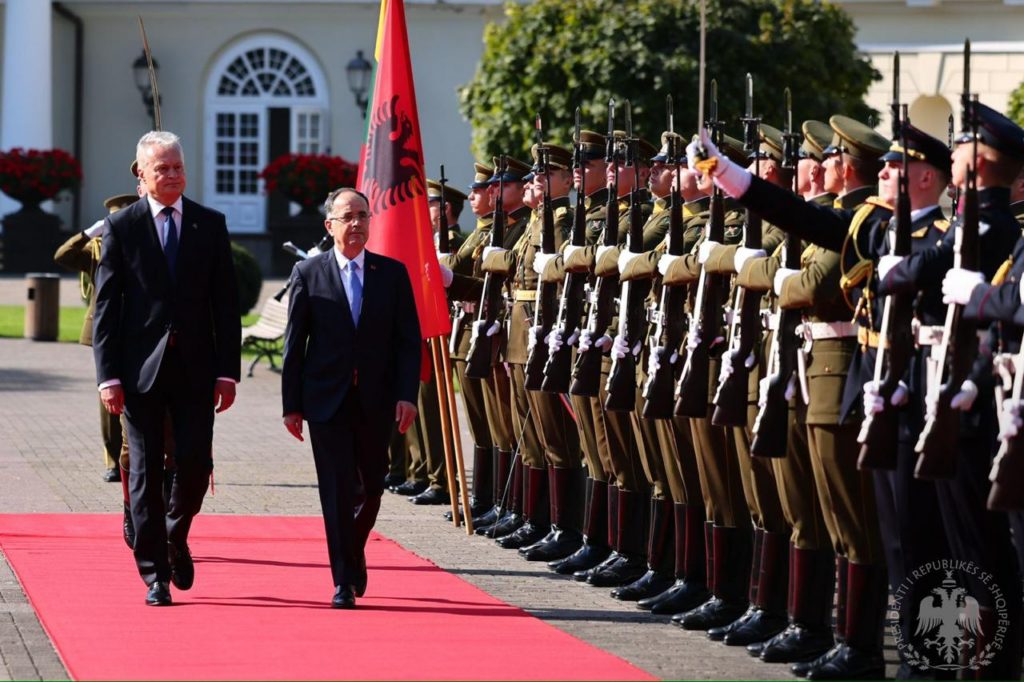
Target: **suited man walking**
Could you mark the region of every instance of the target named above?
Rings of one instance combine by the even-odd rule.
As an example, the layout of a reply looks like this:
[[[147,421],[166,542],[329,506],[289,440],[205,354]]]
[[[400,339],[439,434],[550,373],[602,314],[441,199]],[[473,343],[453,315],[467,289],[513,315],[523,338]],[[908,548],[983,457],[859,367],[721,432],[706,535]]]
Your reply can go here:
[[[401,262],[364,250],[370,227],[367,197],[352,188],[334,190],[325,201],[325,227],[334,239],[334,248],[294,266],[282,371],[283,422],[292,435],[302,441],[303,420],[308,421],[335,589],[331,607],[351,609],[366,589],[367,575],[364,548],[378,513],[388,467],[388,447],[395,424],[403,434],[416,417],[422,341],[414,296],[406,267]],[[357,485],[362,491],[356,504]]]
[[[212,468],[211,452],[215,409],[219,413],[231,407],[240,375],[240,315],[236,279],[224,215],[185,198],[186,172],[179,137],[165,131],[148,133],[139,140],[136,153],[140,173],[148,188],[148,195],[106,219],[96,283],[93,346],[101,398],[110,413],[125,413],[130,446],[130,482],[131,512],[136,532],[134,554],[139,572],[148,586],[147,605],[171,605],[168,581],[184,591],[193,586],[194,568],[187,542],[190,523],[201,507]],[[169,411],[176,443],[178,468],[166,509],[161,495],[164,458],[164,419]]]

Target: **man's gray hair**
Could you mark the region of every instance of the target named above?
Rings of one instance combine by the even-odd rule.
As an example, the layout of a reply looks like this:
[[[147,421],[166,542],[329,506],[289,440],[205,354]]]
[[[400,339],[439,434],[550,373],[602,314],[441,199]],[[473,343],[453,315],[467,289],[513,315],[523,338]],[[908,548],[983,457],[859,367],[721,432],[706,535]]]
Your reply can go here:
[[[136,153],[136,160],[140,169],[145,168],[147,157],[147,150],[152,147],[172,148],[176,149],[181,156],[183,164],[184,162],[184,154],[181,146],[180,139],[176,134],[168,131],[151,131],[142,136],[137,144]]]
[[[369,199],[362,193],[354,188],[346,187],[341,187],[330,192],[327,197],[323,205],[325,216],[329,218],[332,213],[334,203],[339,196],[346,193],[357,195],[364,201],[369,211]]]

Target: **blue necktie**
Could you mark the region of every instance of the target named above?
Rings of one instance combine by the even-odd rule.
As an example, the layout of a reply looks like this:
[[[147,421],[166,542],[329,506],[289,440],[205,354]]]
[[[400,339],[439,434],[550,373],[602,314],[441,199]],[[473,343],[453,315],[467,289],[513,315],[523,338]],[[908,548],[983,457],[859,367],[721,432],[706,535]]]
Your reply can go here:
[[[172,281],[176,280],[176,263],[178,252],[178,236],[175,224],[173,218],[174,207],[165,207],[161,212],[166,216],[165,225],[165,233],[164,254]]]
[[[349,261],[347,268],[351,293],[350,300],[352,318],[355,326],[358,327],[362,295],[362,284],[357,276],[358,264],[354,261]]]

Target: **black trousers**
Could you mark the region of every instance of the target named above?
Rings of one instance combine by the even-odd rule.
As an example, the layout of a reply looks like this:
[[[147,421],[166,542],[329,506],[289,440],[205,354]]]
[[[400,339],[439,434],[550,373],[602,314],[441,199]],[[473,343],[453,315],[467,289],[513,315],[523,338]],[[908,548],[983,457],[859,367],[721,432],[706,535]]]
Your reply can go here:
[[[336,413],[327,422],[309,422],[309,431],[317,475],[332,575],[335,586],[355,584],[365,569],[365,546],[378,514],[388,463],[387,445],[390,439],[391,429],[379,434],[381,420],[367,418],[356,387],[351,386]]]
[[[130,462],[129,490],[132,516],[136,532],[135,559],[140,574],[147,585],[157,581],[169,581],[168,543],[181,547],[186,544],[192,519],[200,512],[212,469],[212,445],[214,414],[214,379],[206,390],[195,390],[188,381],[177,349],[168,347],[165,353],[157,377],[150,391],[143,393],[126,392],[124,411],[129,440]],[[177,470],[168,504],[165,509],[162,493],[165,445],[165,416],[170,416],[176,446]]]

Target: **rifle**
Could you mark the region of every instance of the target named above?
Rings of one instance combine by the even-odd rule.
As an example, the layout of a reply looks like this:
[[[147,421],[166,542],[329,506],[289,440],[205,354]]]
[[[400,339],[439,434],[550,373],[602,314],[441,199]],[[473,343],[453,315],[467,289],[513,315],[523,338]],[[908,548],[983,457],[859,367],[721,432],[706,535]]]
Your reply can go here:
[[[440,176],[438,181],[441,186],[441,193],[439,201],[440,214],[439,219],[438,242],[438,251],[441,253],[451,253],[448,221],[446,213],[446,199],[445,195],[447,178],[444,177],[444,164],[440,165]]]
[[[949,114],[948,121],[948,146],[952,154],[954,147],[954,121],[953,114]],[[959,209],[959,200],[960,192],[959,187],[954,187],[954,191],[952,199],[952,213],[951,220],[957,216]]]
[[[488,272],[485,273],[481,298],[466,360],[466,377],[484,379],[491,375],[496,347],[494,339],[486,334],[487,330],[494,325],[503,302],[502,293],[505,277],[499,274]],[[493,247],[503,247],[506,216],[503,209],[504,176],[506,169],[506,158],[501,154],[496,170],[499,180],[499,188],[495,202],[494,217],[491,229],[489,245]]]
[[[778,307],[777,312],[779,323],[772,342],[768,371],[769,382],[766,399],[760,409],[753,428],[754,438],[750,448],[753,456],[781,458],[786,456],[789,421],[788,416],[789,402],[786,398],[786,389],[796,370],[799,347],[796,331],[801,322],[802,312],[798,309],[782,309]],[[791,95],[790,88],[785,88],[785,103],[786,115],[783,136],[784,141],[783,168],[791,169],[793,176],[793,191],[797,192],[797,175],[798,151],[801,135],[793,131]],[[790,269],[800,269],[800,238],[790,232],[785,239],[783,267]]]
[[[893,470],[897,467],[896,447],[898,438],[898,411],[890,405],[890,399],[899,386],[900,380],[909,368],[915,345],[912,327],[915,294],[898,294],[885,298],[880,333],[884,342],[879,345],[875,362],[874,379],[879,385],[879,395],[883,401],[883,412],[866,415],[857,439],[862,445],[857,467],[862,470],[876,469]],[[895,231],[890,225],[893,255],[906,257],[912,252],[912,231],[908,171],[910,157],[907,153],[906,126],[907,106],[903,104],[903,121],[895,119],[893,126],[905,154],[899,173]],[[898,109],[898,70],[894,90],[894,109]],[[884,378],[882,371],[883,359],[888,359]],[[895,63],[898,69],[899,57],[897,52]]]
[[[1012,511],[1024,509],[1024,486],[1020,485],[1024,477],[1024,439],[1019,434],[1002,442],[993,463],[989,479],[992,483],[987,502],[987,509],[994,511]],[[1008,380],[1012,381],[1011,399],[1016,405],[1021,403],[1024,386],[1024,339],[1022,339],[1021,351],[1012,356],[1006,356],[999,369],[1005,386]],[[1003,389],[998,389],[997,394],[997,407],[1002,410]],[[1004,375],[1012,369],[1013,373],[1012,379]]]
[[[614,300],[617,291],[618,277],[617,274],[597,279],[592,295],[587,324],[587,329],[594,343],[604,335],[612,321]],[[615,158],[614,99],[609,101],[608,122],[609,127],[606,149],[606,162],[614,165],[613,181],[609,191],[606,207],[606,223],[603,235],[603,246],[617,246],[619,217],[618,204],[618,165]],[[579,353],[574,372],[574,380],[570,388],[570,394],[598,398],[603,355],[594,344],[588,351]]]
[[[148,39],[143,19],[139,13],[138,18],[143,44],[144,54],[146,58],[151,87],[151,94],[153,105],[153,116],[154,126],[156,131],[162,131],[161,102],[158,87],[154,63],[148,43]]]
[[[307,260],[330,248],[332,243],[333,237],[329,234],[325,234],[317,244],[312,247],[309,251],[304,251],[295,245],[290,240],[281,245],[283,250],[300,260]],[[273,297],[276,301],[280,302],[288,291],[293,282],[291,275],[282,287]]]
[[[722,275],[709,275],[706,269],[702,269],[698,282],[695,300],[690,319],[690,331],[697,330],[700,341],[688,354],[675,393],[677,399],[674,410],[674,415],[706,419],[708,408],[708,391],[710,380],[710,348],[717,336],[722,294],[721,286],[725,279]],[[724,241],[724,201],[721,190],[715,185],[710,202],[710,217],[707,227],[707,240],[719,242]],[[711,80],[710,118],[706,124],[713,142],[720,147],[723,139],[717,108],[717,81]]]
[[[618,333],[628,346],[625,356],[620,359],[613,356],[606,387],[607,397],[604,406],[606,410],[632,412],[636,407],[636,357],[632,352],[633,346],[642,341],[646,321],[644,303],[647,293],[644,282],[625,281],[620,283]],[[630,253],[638,254],[643,252],[643,222],[639,168],[639,139],[633,135],[631,104],[627,99],[626,108],[626,167],[633,169],[634,184],[630,196],[627,247]]]
[[[537,293],[537,306],[535,312],[535,323],[541,327],[537,341],[529,353],[525,369],[525,386],[527,390],[536,391],[542,389],[544,378],[544,368],[547,362],[549,353],[548,345],[544,340],[555,324],[559,305],[557,282],[545,283],[542,276],[538,276]],[[554,216],[550,186],[551,182],[549,158],[550,151],[544,146],[542,121],[539,112],[536,117],[536,129],[539,159],[545,179],[543,200],[541,242],[541,253],[552,254],[556,253]]]
[[[548,358],[543,370],[544,377],[541,387],[544,392],[564,393],[569,390],[571,370],[571,347],[567,341],[577,330],[583,310],[585,289],[589,276],[586,272],[578,273],[570,272],[565,275],[555,331],[563,338],[563,343],[556,352],[548,354]],[[582,248],[586,242],[586,219],[587,209],[585,201],[586,171],[587,161],[584,145],[581,138],[581,113],[578,106],[575,115],[575,134],[574,167],[580,171],[581,181],[577,191],[573,225],[570,241],[571,245]]]
[[[729,329],[729,346],[728,355],[732,370],[731,374],[724,373],[720,376],[718,388],[713,401],[716,407],[712,417],[712,425],[745,427],[747,423],[747,401],[750,369],[747,362],[761,336],[760,296],[737,286],[733,307],[733,321]],[[759,174],[760,155],[759,146],[759,134],[760,118],[753,115],[753,80],[749,72],[746,77],[747,90],[744,122],[744,150],[754,153],[755,176]],[[744,247],[750,249],[762,249],[762,218],[756,213],[748,208],[745,215],[744,234]]]
[[[915,477],[922,479],[947,479],[955,475],[960,419],[960,412],[952,408],[950,403],[969,374],[976,356],[977,347],[976,324],[963,317],[963,306],[949,303],[935,373],[929,385],[929,403],[934,403],[934,411],[927,414],[925,424],[915,448],[920,455],[915,470]],[[968,169],[959,226],[955,228],[954,267],[979,270],[979,213],[976,169]],[[963,113],[973,135],[974,157],[977,160],[977,123],[970,100],[965,97],[969,112]],[[969,88],[969,70],[965,70],[964,86]]]
[[[658,307],[655,330],[651,337],[652,355],[659,359],[657,370],[649,374],[643,393],[645,400],[642,417],[648,419],[670,419],[673,415],[674,387],[674,366],[670,361],[672,355],[677,352],[685,336],[687,320],[683,312],[687,291],[687,286],[663,286]],[[670,196],[668,241],[667,254],[673,256],[681,256],[684,252],[684,227],[682,215],[682,201],[677,180],[672,189]],[[675,136],[669,136],[668,151],[678,180],[680,174],[678,141]],[[669,94],[667,101],[669,132],[674,133],[673,101]]]

